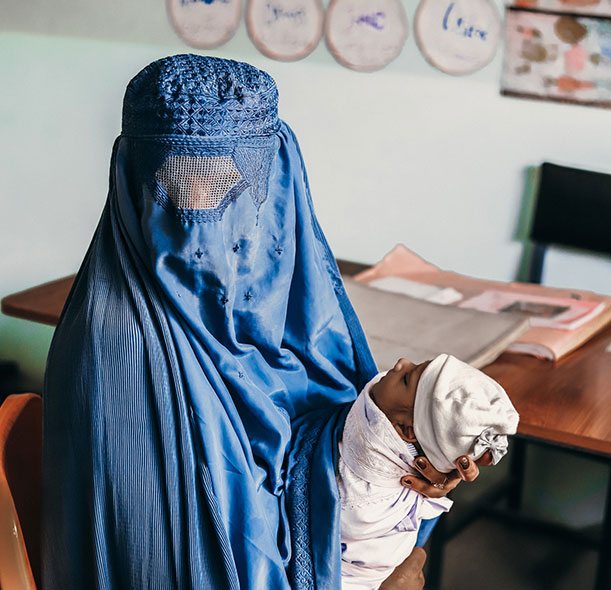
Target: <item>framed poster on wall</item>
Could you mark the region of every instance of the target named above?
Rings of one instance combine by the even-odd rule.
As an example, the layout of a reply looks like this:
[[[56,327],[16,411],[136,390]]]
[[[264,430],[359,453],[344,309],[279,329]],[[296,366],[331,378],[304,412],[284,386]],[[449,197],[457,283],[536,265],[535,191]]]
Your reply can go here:
[[[545,13],[509,7],[506,16],[506,45],[500,93],[504,95],[606,107],[611,107],[611,18],[568,14]]]
[[[517,8],[522,8],[533,9],[548,12],[559,12],[574,13],[582,15],[590,15],[611,16],[611,0],[514,0],[512,5]]]

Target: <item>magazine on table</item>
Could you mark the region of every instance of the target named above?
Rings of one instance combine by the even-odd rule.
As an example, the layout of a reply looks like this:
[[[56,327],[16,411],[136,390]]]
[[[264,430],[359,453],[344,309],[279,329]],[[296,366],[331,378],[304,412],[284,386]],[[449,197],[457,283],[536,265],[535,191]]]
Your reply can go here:
[[[520,313],[529,317],[531,326],[543,327],[567,330],[572,330],[586,323],[602,312],[605,306],[603,302],[587,301],[573,298],[536,295],[524,293],[493,290],[486,290],[480,294],[461,303],[460,307],[489,312],[511,312]]]
[[[449,271],[445,271],[428,262],[400,243],[378,263],[355,276],[355,280],[366,284],[384,277],[398,277],[438,288],[453,288],[464,296],[461,306],[487,292],[509,293],[516,298],[513,302],[508,302],[505,307],[521,308],[522,317],[530,316],[530,329],[506,346],[506,351],[524,353],[556,361],[578,348],[611,323],[611,297],[583,290],[559,289],[535,284],[481,280]],[[576,314],[570,320],[568,312],[556,308],[566,307],[569,301],[573,309],[582,309],[583,315]],[[543,298],[549,307],[537,307],[530,297]],[[552,322],[561,323],[555,327],[548,326]],[[537,308],[540,312],[538,317],[534,318]],[[536,325],[542,321],[548,322],[541,325]]]

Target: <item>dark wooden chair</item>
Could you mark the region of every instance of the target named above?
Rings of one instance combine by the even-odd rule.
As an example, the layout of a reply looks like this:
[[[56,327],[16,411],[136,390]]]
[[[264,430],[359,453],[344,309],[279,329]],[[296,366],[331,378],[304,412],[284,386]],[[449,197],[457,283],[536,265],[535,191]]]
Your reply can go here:
[[[543,277],[545,257],[549,246],[556,246],[588,253],[611,255],[611,175],[568,167],[545,162],[541,166],[539,182],[529,234],[532,248],[525,248],[526,256],[527,282],[541,284]],[[595,548],[600,553],[595,585],[596,590],[611,590],[607,563],[611,540],[611,461],[606,456],[590,455],[591,459],[601,462],[610,471],[604,520],[600,535],[581,531],[522,514],[521,510],[528,446],[537,445],[553,449],[559,453],[575,453],[584,457],[584,450],[575,451],[568,447],[561,449],[547,442],[515,436],[512,441],[508,477],[490,488],[456,519],[450,523],[444,518],[440,519],[429,549],[429,569],[427,575],[427,589],[434,590],[441,586],[442,565],[444,545],[474,519],[484,514],[510,522],[515,526],[525,526],[530,530],[572,538],[578,545]],[[506,500],[506,508],[497,505],[501,499]]]
[[[541,166],[540,177],[533,218],[529,234],[533,246],[528,271],[528,282],[540,284],[543,276],[545,257],[548,246],[557,246],[611,256],[611,175],[544,162]],[[509,502],[511,508],[519,508],[521,504],[523,470],[526,448],[525,440],[515,439],[512,466],[513,484]]]
[[[544,162],[541,166],[540,178],[529,236],[532,242],[527,281],[540,284],[543,278],[545,258],[549,245],[572,249],[582,252],[611,256],[611,175]],[[528,444],[525,439],[516,437],[513,442],[510,471],[510,484],[508,496],[508,507],[511,512],[521,510],[527,449]],[[611,584],[599,565],[596,588],[606,588]],[[603,525],[603,539],[609,537],[609,514],[611,506],[607,506],[605,521]],[[610,466],[607,503],[611,505],[611,464]],[[602,550],[599,544],[587,538],[588,543]],[[555,452],[572,452],[568,449]]]
[[[611,255],[611,175],[563,166],[545,162],[541,165],[540,181],[537,194],[534,216],[530,231],[533,248],[529,266],[528,282],[541,283],[547,247],[551,245],[571,248],[600,254]]]

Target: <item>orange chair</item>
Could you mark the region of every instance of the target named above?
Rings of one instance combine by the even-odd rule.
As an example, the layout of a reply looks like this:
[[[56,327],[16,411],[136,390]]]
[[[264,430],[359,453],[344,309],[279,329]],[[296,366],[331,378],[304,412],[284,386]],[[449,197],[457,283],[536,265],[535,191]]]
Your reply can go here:
[[[32,394],[9,395],[0,408],[0,589],[5,590],[35,590],[40,579],[40,521],[42,430],[42,401],[39,395]]]

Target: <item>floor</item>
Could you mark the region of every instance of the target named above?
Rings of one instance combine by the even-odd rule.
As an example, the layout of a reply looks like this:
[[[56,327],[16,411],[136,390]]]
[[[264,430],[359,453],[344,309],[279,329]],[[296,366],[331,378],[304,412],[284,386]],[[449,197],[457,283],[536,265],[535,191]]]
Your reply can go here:
[[[597,552],[580,541],[543,530],[518,526],[515,520],[501,520],[489,517],[480,517],[466,527],[446,544],[441,584],[436,590],[593,590],[598,557]],[[589,460],[553,450],[537,449],[529,448],[526,464],[526,481],[538,483],[524,488],[523,505],[526,513],[540,516],[547,522],[562,515],[564,522],[584,533],[599,533],[603,514],[609,471],[607,467]],[[451,519],[480,498],[482,492],[501,480],[508,474],[509,460],[494,468],[481,470],[479,479],[473,484],[461,484],[452,494],[455,504],[447,517]],[[552,506],[553,510],[541,514],[541,506]]]
[[[597,558],[595,551],[581,548],[571,541],[543,534],[534,534],[488,518],[481,518],[466,528],[447,544],[440,590],[588,590],[593,587]]]

